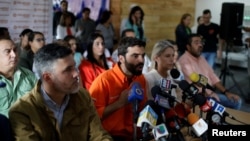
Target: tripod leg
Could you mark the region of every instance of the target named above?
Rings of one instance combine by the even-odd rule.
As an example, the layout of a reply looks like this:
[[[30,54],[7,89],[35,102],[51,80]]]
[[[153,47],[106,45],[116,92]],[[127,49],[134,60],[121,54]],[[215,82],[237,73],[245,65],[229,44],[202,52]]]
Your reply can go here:
[[[244,99],[245,97],[244,93],[238,83],[235,79],[234,75],[230,72],[229,73],[229,74],[231,78],[232,79],[234,84],[233,83],[233,87],[232,85],[229,89],[233,89],[231,88],[235,87],[239,90],[240,94]]]
[[[221,81],[222,79],[222,83],[225,87],[226,77],[226,73],[227,73],[225,69],[224,69],[220,71],[222,72],[221,73],[219,77]]]

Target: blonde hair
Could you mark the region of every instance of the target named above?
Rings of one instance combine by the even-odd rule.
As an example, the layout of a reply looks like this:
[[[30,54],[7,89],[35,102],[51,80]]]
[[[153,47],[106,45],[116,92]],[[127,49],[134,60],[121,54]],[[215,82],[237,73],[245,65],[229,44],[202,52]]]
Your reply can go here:
[[[150,70],[153,69],[157,69],[157,61],[156,63],[155,58],[161,55],[165,50],[165,49],[170,48],[174,49],[174,47],[172,46],[175,46],[168,41],[166,40],[163,40],[159,41],[156,43],[155,44],[152,51],[151,56],[151,62],[152,60]]]

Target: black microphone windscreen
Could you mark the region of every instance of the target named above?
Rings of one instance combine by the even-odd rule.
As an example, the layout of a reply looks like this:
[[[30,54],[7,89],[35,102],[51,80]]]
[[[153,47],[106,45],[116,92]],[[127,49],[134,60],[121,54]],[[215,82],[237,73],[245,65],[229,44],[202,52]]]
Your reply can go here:
[[[156,85],[151,88],[151,93],[153,97],[154,98],[155,98],[157,94],[161,94],[161,88],[158,86]]]
[[[193,96],[195,97],[194,98],[193,102],[198,105],[201,106],[205,104],[207,100],[206,97],[201,94],[197,94]]]
[[[181,80],[179,83],[179,87],[184,91],[188,89],[190,85],[186,80]]]
[[[176,79],[180,77],[180,73],[177,69],[173,68],[175,69],[171,69],[170,74],[174,80],[175,79]]]

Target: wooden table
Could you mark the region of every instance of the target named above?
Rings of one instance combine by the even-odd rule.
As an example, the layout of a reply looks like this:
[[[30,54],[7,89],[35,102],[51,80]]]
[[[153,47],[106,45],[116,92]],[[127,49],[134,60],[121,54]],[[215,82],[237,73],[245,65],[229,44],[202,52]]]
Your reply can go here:
[[[227,122],[234,125],[244,125],[244,123],[249,125],[250,125],[250,113],[246,112],[233,109],[229,108],[226,108],[226,112],[235,118],[236,120],[234,120],[228,117],[225,118],[226,122]],[[200,114],[200,110],[198,106],[195,107],[195,112],[196,114]],[[202,114],[203,119],[205,119],[206,115],[206,114],[204,111]],[[239,120],[241,122],[238,122]],[[236,121],[237,119],[238,121]],[[241,123],[242,121],[243,123]]]

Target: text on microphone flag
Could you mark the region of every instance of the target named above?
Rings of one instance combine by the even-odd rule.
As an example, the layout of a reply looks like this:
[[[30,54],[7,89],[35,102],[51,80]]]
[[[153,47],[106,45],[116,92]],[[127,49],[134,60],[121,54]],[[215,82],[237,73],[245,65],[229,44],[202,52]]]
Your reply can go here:
[[[154,125],[155,127],[157,122],[158,116],[152,108],[148,105],[140,112],[137,124],[138,127],[141,127],[143,120],[146,119],[149,121],[150,125],[154,127]]]

